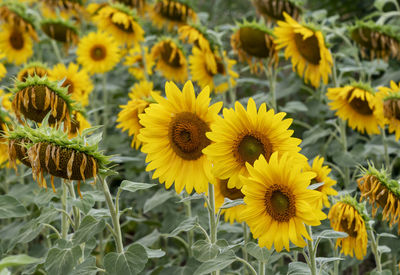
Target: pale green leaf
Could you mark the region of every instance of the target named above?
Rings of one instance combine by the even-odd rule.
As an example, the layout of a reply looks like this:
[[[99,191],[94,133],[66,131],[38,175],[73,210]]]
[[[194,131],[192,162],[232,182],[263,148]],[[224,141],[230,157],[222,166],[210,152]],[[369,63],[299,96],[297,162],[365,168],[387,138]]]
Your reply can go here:
[[[146,251],[142,245],[138,244],[132,244],[125,252],[119,253],[112,252],[107,254],[104,259],[104,263],[107,274],[114,275],[132,275],[139,274],[143,269],[148,260],[148,257]]]

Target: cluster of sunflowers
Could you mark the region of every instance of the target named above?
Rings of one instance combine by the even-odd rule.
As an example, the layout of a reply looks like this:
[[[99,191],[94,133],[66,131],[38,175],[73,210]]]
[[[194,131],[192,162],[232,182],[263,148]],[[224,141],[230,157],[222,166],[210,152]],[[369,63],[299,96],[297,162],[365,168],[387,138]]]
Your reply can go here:
[[[168,189],[173,185],[177,194],[205,193],[214,216],[224,215],[225,221],[247,224],[260,247],[290,250],[290,242],[298,247],[308,247],[310,255],[307,261],[315,261],[311,226],[317,226],[328,217],[333,230],[348,234],[337,239],[336,246],[341,247],[341,252],[361,260],[367,254],[368,239],[379,271],[380,257],[366,205],[348,195],[333,199],[339,193],[333,188],[337,183],[324,157],[317,155],[310,164],[307,156],[300,152],[302,139],[294,137],[293,120],[281,111],[276,96],[276,83],[286,60],[290,59],[292,68],[312,91],[326,89],[330,108],[340,120],[338,130],[346,154],[346,125],[362,134],[385,136],[387,125],[389,134],[394,133],[397,142],[400,137],[400,85],[390,80],[390,87],[381,86],[375,89],[360,76],[358,80],[341,86],[335,62],[341,57],[328,48],[327,35],[332,29],[305,21],[301,6],[293,0],[253,0],[253,4],[262,20],[237,23],[230,37],[233,54],[224,50],[222,36],[216,31],[202,26],[196,13],[189,3],[179,0],[155,0],[152,4],[144,0],[117,0],[109,2],[95,2],[72,0],[17,1],[1,0],[0,5],[0,77],[16,78],[14,83],[8,85],[10,93],[0,90],[0,163],[5,170],[21,163],[29,167],[39,186],[47,188],[46,175],[50,175],[52,190],[56,192],[54,177],[77,182],[77,192],[82,197],[80,189],[81,182],[105,174],[111,159],[98,150],[99,137],[91,125],[88,113],[93,113],[100,95],[105,102],[101,109],[102,119],[97,116],[92,122],[105,124],[104,136],[110,127],[106,74],[123,65],[135,80],[125,104],[120,106],[115,126],[132,137],[131,147],[145,154],[148,172]],[[359,200],[367,200],[372,207],[372,217],[382,208],[382,219],[392,227],[400,222],[400,185],[384,169],[380,170],[370,163],[367,169],[362,167],[357,181],[360,192]],[[361,58],[380,59],[400,59],[400,37],[382,21],[358,21],[348,29],[348,36],[340,37],[352,46],[351,39],[360,49]],[[246,69],[239,71],[259,77],[264,72],[269,84],[268,102],[258,105],[251,96],[245,106],[236,100],[241,78],[233,66],[238,62],[228,55],[236,56]],[[42,60],[49,61],[44,49],[51,52],[58,61],[50,67]],[[152,23],[158,38],[147,34],[142,26]],[[165,93],[155,90],[157,79],[166,80]],[[390,159],[385,142],[385,165],[390,171]],[[348,168],[342,178],[346,186],[350,181]],[[240,201],[232,206],[225,207],[231,201]],[[103,85],[98,89],[94,83],[101,81]],[[196,94],[193,82],[200,88]],[[174,83],[184,84],[182,90]],[[354,57],[360,62],[358,51]]]

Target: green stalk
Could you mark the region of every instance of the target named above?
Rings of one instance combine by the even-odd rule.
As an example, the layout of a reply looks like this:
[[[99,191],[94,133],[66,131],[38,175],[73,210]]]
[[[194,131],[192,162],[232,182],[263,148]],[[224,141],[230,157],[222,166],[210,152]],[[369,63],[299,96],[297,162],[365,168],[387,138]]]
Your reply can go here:
[[[74,219],[75,231],[78,230],[78,229],[80,225],[80,220],[81,216],[80,215],[80,211],[78,207],[74,206],[73,205]],[[72,198],[75,200],[76,198],[75,191],[72,182],[68,182],[67,185],[69,192]]]
[[[142,61],[144,69],[145,80],[148,81],[149,81],[149,76],[147,70],[148,70],[147,66],[148,66],[146,62],[146,53],[144,48],[143,43],[140,43],[140,47],[141,51]]]
[[[377,271],[380,273],[382,272],[382,268],[380,254],[378,250],[378,243],[375,238],[375,236],[372,230],[373,229],[368,229],[368,234],[371,241],[371,250],[375,258],[376,266]]]
[[[102,124],[104,125],[103,140],[106,138],[107,131],[108,117],[108,104],[109,106],[108,97],[108,92],[106,88],[107,80],[107,73],[104,73],[102,76],[102,83],[103,101],[103,120]]]
[[[259,261],[259,267],[258,274],[260,275],[264,275],[265,273],[265,263],[261,261]]]
[[[312,275],[316,275],[317,274],[316,261],[316,247],[314,247],[314,244],[312,238],[312,230],[311,226],[307,226],[307,232],[309,233],[311,240],[308,240],[307,238],[307,244],[309,260],[308,264]]]
[[[232,86],[230,79],[230,75],[229,75],[227,58],[224,57],[224,53],[222,49],[220,49],[219,53],[223,62],[224,67],[226,72],[226,77],[228,85],[229,96],[231,105],[233,107],[235,103],[236,99],[236,93]],[[225,101],[224,102],[225,104]]]
[[[62,195],[61,199],[62,209],[64,212],[61,213],[61,235],[64,240],[68,239],[67,238],[69,227],[68,219],[67,214],[67,192],[68,194],[67,186],[65,180],[62,180]]]
[[[55,41],[53,40],[51,40],[51,44],[53,48],[55,54],[59,63],[63,63],[63,59],[62,58],[58,47]]]
[[[391,169],[390,160],[390,158],[388,152],[388,145],[386,136],[385,129],[382,128],[381,130],[382,136],[382,141],[384,148],[384,157],[386,169],[387,169],[390,174]]]
[[[188,241],[188,251],[189,257],[192,257],[193,255],[192,248],[194,236],[194,234],[193,230],[189,230],[187,233]],[[185,202],[186,213],[188,218],[191,218],[192,216],[191,202],[190,200]]]
[[[269,82],[269,90],[271,97],[271,107],[277,111],[277,107],[276,94],[276,74],[273,68],[267,64],[266,69],[266,75]]]
[[[209,210],[209,215],[210,231],[210,235],[211,243],[214,244],[215,244],[217,240],[217,236],[215,212],[215,204],[214,185],[210,183],[208,185],[210,209]]]
[[[347,153],[347,144],[346,127],[346,122],[340,119],[339,120],[341,141],[344,153]],[[350,171],[348,166],[346,166],[344,167],[345,171],[344,185],[346,188],[349,184],[350,180]]]
[[[247,247],[248,239],[248,235],[246,222],[245,224],[243,221],[242,226],[243,230],[243,234],[244,244],[242,248],[243,258],[246,261],[248,261],[248,255],[246,245]],[[247,273],[246,267],[245,269],[246,273]]]

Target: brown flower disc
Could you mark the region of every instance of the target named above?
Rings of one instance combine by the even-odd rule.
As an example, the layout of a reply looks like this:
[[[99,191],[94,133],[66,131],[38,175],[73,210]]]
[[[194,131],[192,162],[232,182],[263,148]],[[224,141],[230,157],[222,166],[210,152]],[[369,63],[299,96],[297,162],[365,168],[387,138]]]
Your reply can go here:
[[[56,22],[52,23],[43,23],[41,26],[42,30],[50,37],[55,40],[64,43],[68,43],[70,42],[75,43],[78,41],[78,37],[74,30],[67,26],[61,23],[57,23]]]
[[[24,145],[25,144],[30,142],[29,140],[24,138],[19,138],[21,139],[17,139],[9,140],[9,153],[10,161],[15,163],[15,160],[18,160],[25,165],[31,168],[31,164],[27,153],[27,150]]]

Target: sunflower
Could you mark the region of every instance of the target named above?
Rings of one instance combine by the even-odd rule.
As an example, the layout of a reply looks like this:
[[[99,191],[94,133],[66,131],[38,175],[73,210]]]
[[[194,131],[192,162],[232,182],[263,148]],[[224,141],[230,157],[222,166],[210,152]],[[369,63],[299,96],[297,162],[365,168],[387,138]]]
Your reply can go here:
[[[192,82],[188,80],[183,88],[182,93],[179,89],[173,82],[167,82],[165,88],[167,98],[164,98],[152,92],[152,96],[157,103],[149,106],[144,114],[139,115],[140,121],[144,128],[141,129],[138,138],[143,144],[141,150],[147,154],[146,161],[149,162],[146,171],[155,170],[152,178],[159,178],[160,183],[165,183],[166,188],[170,188],[173,183],[175,183],[175,189],[179,194],[185,186],[187,193],[192,193],[193,187],[197,193],[207,192],[208,182],[212,179],[211,170],[211,163],[201,151],[211,142],[206,136],[206,132],[210,131],[210,125],[218,118],[218,113],[222,106],[222,102],[217,103],[209,106],[210,100],[208,88],[203,89],[196,98]]]
[[[36,75],[40,77],[43,77],[47,75],[48,73],[48,68],[46,64],[39,62],[29,62],[31,63],[27,63],[22,69],[20,69],[17,75],[17,80],[21,81],[22,82],[26,80],[29,76],[33,76],[32,77]]]
[[[231,44],[234,52],[238,54],[240,61],[245,61],[250,65],[251,72],[256,73],[264,70],[263,59],[269,59],[269,65],[273,64],[277,65],[279,60],[276,48],[274,43],[272,34],[270,30],[266,28],[263,24],[255,22],[250,22],[244,21],[243,23],[239,24],[237,29],[231,37]]]
[[[317,175],[312,179],[311,184],[322,183],[324,185],[319,186],[316,190],[322,193],[320,204],[324,204],[325,206],[329,208],[330,204],[328,199],[328,195],[336,196],[338,194],[336,190],[332,188],[337,182],[328,176],[331,170],[328,166],[323,166],[324,158],[319,156],[317,156],[313,161],[312,166],[307,164],[304,171],[312,171]]]
[[[70,138],[70,139],[77,136],[78,134],[91,127],[91,125],[82,112],[78,111],[74,111],[73,113],[72,111],[71,127],[68,132],[69,133],[68,138]]]
[[[191,44],[206,52],[212,52],[213,44],[212,46],[212,41],[209,37],[206,32],[200,25],[192,24],[187,24],[189,25],[184,25],[180,27],[179,27],[178,31],[180,40]]]
[[[7,93],[2,89],[0,89],[0,107],[2,107],[8,112],[12,110],[12,103],[11,101],[12,95],[11,93]]]
[[[106,6],[99,10],[97,14],[93,19],[98,26],[99,30],[104,31],[108,33],[115,38],[115,39],[119,44],[136,45],[140,42],[144,40],[144,31],[141,27],[137,22],[135,18],[131,9],[122,4],[118,3],[119,4],[113,4]]]
[[[289,241],[299,247],[304,247],[306,243],[303,238],[311,239],[304,225],[317,226],[326,216],[317,205],[321,197],[321,193],[307,188],[311,180],[316,175],[312,172],[302,172],[302,167],[290,153],[283,153],[273,152],[267,162],[263,155],[254,162],[254,167],[248,163],[246,165],[250,176],[240,177],[244,184],[241,190],[245,196],[246,209],[240,215],[249,226],[254,238],[258,238],[259,246],[271,249],[273,244],[275,249],[279,253],[284,246],[289,252]]]
[[[377,98],[373,90],[369,85],[361,83],[352,83],[351,85],[335,88],[328,88],[327,96],[332,102],[329,103],[331,109],[336,111],[336,115],[343,120],[348,121],[349,126],[353,129],[363,133],[366,131],[368,135],[375,134],[380,134],[379,126],[384,122],[378,120],[374,115],[374,111],[376,107]]]
[[[372,216],[375,218],[378,208],[382,207],[382,219],[388,221],[390,227],[399,223],[400,217],[400,187],[398,181],[390,179],[385,170],[378,171],[373,165],[369,164],[368,169],[362,168],[362,177],[357,180],[358,186],[361,192],[361,196],[360,200],[366,199],[372,206]],[[400,227],[398,227],[398,233],[400,236]]]
[[[298,20],[302,11],[300,7],[296,1],[290,0],[254,0],[252,2],[256,8],[257,12],[269,21],[284,20],[284,13],[286,13],[296,20]]]
[[[214,184],[215,189],[215,208],[217,214],[221,207],[224,203],[226,197],[231,200],[242,199],[244,198],[244,194],[242,193],[240,189],[234,188],[228,188],[227,183],[228,183],[228,179],[221,180],[217,178]],[[224,214],[224,218],[227,223],[228,220],[231,224],[235,221],[241,224],[242,220],[241,215],[246,206],[244,205],[239,205],[226,209],[221,209],[221,214]]]
[[[387,61],[390,55],[391,56],[400,60],[400,38],[395,27],[390,25],[379,25],[371,21],[363,22],[365,21],[357,21],[354,26],[350,27],[349,30],[351,38],[359,45],[361,49],[361,54],[363,58],[368,56],[372,59],[377,58],[381,58]]]
[[[92,74],[97,73],[104,73],[109,71],[120,61],[120,57],[118,45],[113,39],[112,37],[105,33],[101,32],[91,32],[86,36],[81,39],[78,45],[77,52],[77,60],[88,72]]]
[[[238,176],[248,176],[248,170],[245,163],[253,164],[262,154],[268,161],[273,152],[289,152],[296,153],[300,151],[300,139],[291,137],[294,131],[288,129],[292,122],[292,119],[283,119],[286,114],[282,112],[275,114],[273,108],[267,111],[265,102],[261,105],[258,111],[254,100],[250,98],[247,105],[247,110],[238,102],[235,103],[235,110],[223,108],[223,118],[219,118],[211,127],[212,131],[207,133],[207,136],[213,143],[203,150],[204,154],[213,162],[213,172],[216,177],[221,179],[225,179],[229,178],[228,187],[242,188],[243,182]],[[302,163],[307,160],[304,156],[298,153],[297,158]]]
[[[33,44],[32,40],[27,33],[23,31],[19,28],[12,25],[6,24],[2,24],[0,34],[0,50],[5,54],[6,58],[9,62],[14,62],[17,66],[25,62],[32,56],[33,52]]]
[[[77,27],[69,21],[60,18],[54,19],[47,18],[41,21],[41,28],[46,35],[51,38],[59,42],[64,43],[66,48],[71,44],[76,45],[79,39]]]
[[[150,12],[150,15],[152,22],[156,27],[161,28],[167,26],[167,29],[170,31],[176,27],[179,27],[186,24],[190,21],[196,22],[197,16],[193,9],[188,5],[177,0],[157,0]]]
[[[164,38],[153,46],[151,50],[151,54],[152,58],[156,63],[156,70],[160,71],[167,80],[171,80],[177,82],[184,83],[188,78],[187,65],[187,61],[185,56],[179,44],[173,40],[169,38]]]
[[[152,67],[153,69],[155,63],[151,55],[148,50],[148,47],[143,47],[143,54],[140,46],[137,46],[131,49],[130,48],[128,55],[127,55],[123,64],[128,67],[128,72],[132,74],[137,80],[142,81],[140,80],[145,80],[145,70],[147,71],[147,75],[149,76],[153,74],[153,72]],[[143,55],[145,56],[143,59]]]
[[[287,60],[290,56],[293,67],[302,78],[304,74],[304,79],[306,83],[309,83],[317,89],[320,85],[321,77],[324,84],[328,84],[328,77],[332,71],[333,60],[330,51],[326,48],[323,35],[321,31],[315,30],[315,28],[297,22],[284,12],[285,21],[278,21],[278,27],[274,28],[275,41],[277,49],[285,48],[285,57]]]
[[[348,196],[341,199],[340,201],[333,205],[329,212],[328,216],[332,228],[336,231],[344,232],[348,234],[348,237],[342,238],[338,238],[336,242],[336,247],[341,246],[341,252],[352,257],[354,252],[356,259],[362,260],[367,252],[368,239],[366,225],[368,221],[367,216],[363,214],[364,208],[362,204],[357,203],[356,199]]]
[[[7,70],[3,63],[0,63],[0,80],[7,74]],[[0,60],[5,58],[5,57],[4,53],[0,52]]]
[[[8,154],[8,147],[6,143],[5,142],[5,138],[2,136],[6,134],[7,128],[7,119],[8,117],[6,111],[1,108],[3,107],[0,107],[0,168],[2,168],[5,162],[9,159]]]
[[[211,91],[215,91],[217,93],[221,93],[226,91],[229,87],[227,80],[222,83],[215,85],[214,76],[226,76],[227,72],[228,71],[230,84],[232,86],[236,85],[235,79],[238,78],[238,74],[232,70],[233,65],[236,64],[236,61],[228,58],[224,51],[224,59],[228,66],[227,71],[223,59],[217,54],[211,54],[214,59],[211,64],[207,62],[208,58],[208,52],[203,51],[196,47],[194,47],[192,51],[193,55],[189,56],[189,66],[192,77],[192,80],[196,81],[201,88],[209,86]]]
[[[64,80],[61,85],[61,87],[66,87],[68,90],[68,94],[70,94],[72,99],[80,103],[82,107],[88,106],[89,100],[89,96],[92,91],[94,87],[92,82],[88,74],[85,70],[79,70],[79,66],[73,63],[69,63],[68,67],[61,63],[54,66],[49,72],[49,80],[60,81]]]
[[[133,86],[129,95],[130,101],[125,105],[121,105],[120,108],[122,109],[118,115],[117,122],[119,122],[116,128],[122,128],[122,132],[128,130],[129,136],[133,136],[131,147],[137,149],[141,146],[141,141],[137,137],[142,126],[139,122],[139,115],[145,112],[146,108],[150,105],[150,101],[152,100],[152,93],[161,93],[158,91],[153,91],[153,82],[143,81],[138,83]]]
[[[144,15],[145,13],[149,8],[149,6],[147,2],[146,4],[146,0],[114,0],[114,2],[116,2],[121,3],[134,9],[138,12],[139,15]]]

